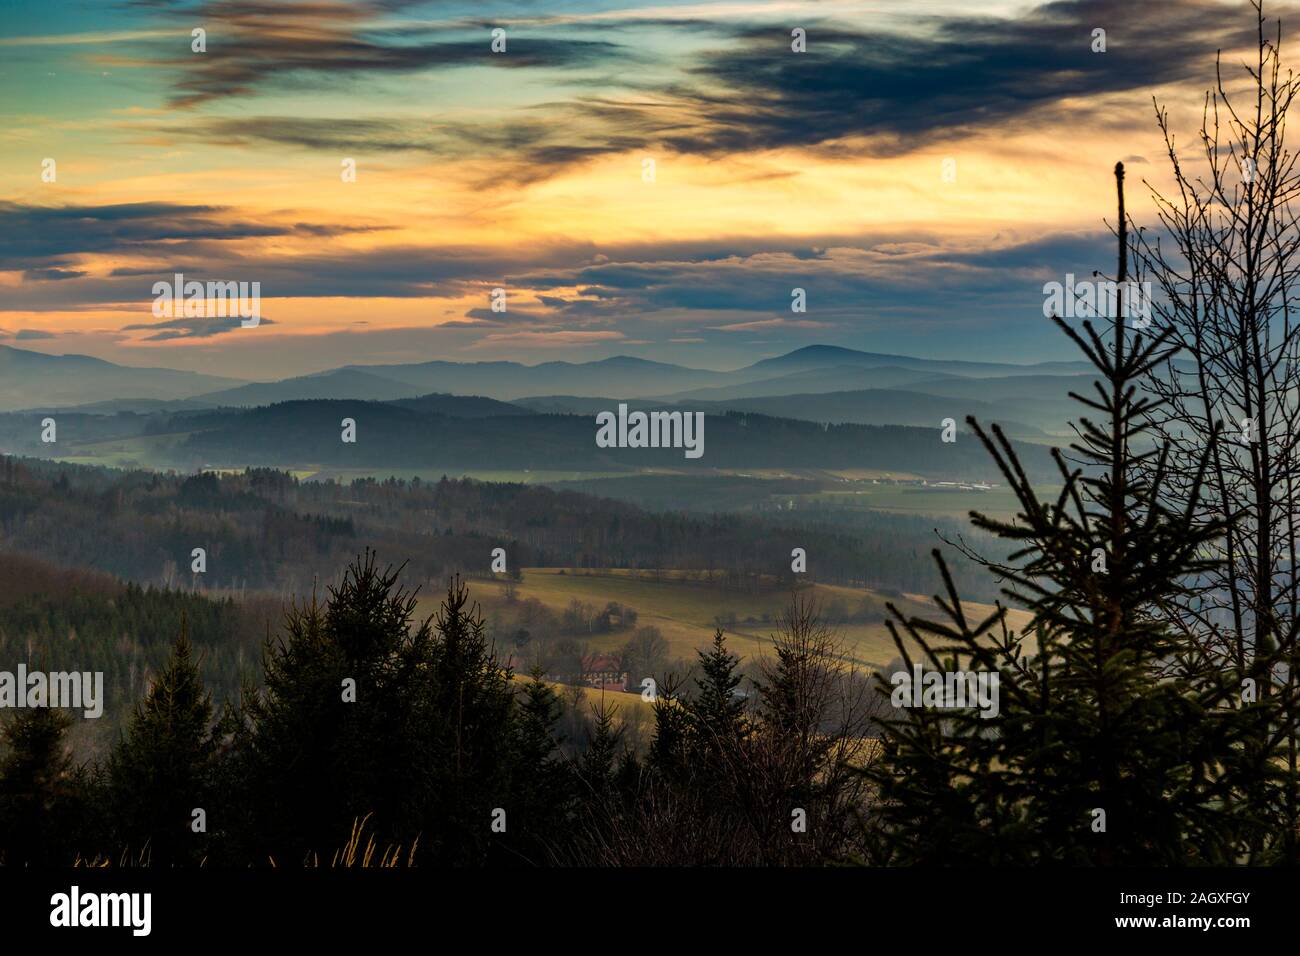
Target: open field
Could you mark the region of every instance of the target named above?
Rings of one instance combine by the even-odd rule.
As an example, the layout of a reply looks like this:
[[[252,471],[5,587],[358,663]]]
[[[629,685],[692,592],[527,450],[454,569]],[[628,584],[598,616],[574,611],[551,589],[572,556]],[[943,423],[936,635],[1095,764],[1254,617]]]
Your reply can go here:
[[[69,463],[121,468],[151,468],[157,470],[166,470],[171,467],[172,453],[189,436],[188,431],[173,434],[143,435],[126,438],[97,441],[66,441],[66,447],[70,453],[56,456],[56,460]],[[59,447],[65,447],[65,441],[61,439]]]
[[[1005,518],[1015,514],[1019,507],[1005,487],[982,489],[897,483],[919,481],[917,475],[880,469],[819,470],[757,469],[686,473],[658,467],[632,471],[500,470],[441,468],[337,468],[304,461],[286,469],[301,480],[333,481],[344,484],[357,479],[437,481],[442,477],[553,486],[622,499],[655,510],[720,511],[762,509],[798,510],[802,506],[835,507],[964,519],[972,508]],[[57,460],[73,464],[188,472],[201,466],[206,471],[231,472],[243,469],[223,462],[197,463],[181,450],[189,431],[93,441],[61,437]]]
[[[653,721],[654,705],[642,699],[640,693],[610,691],[604,692],[588,687],[584,689],[577,707],[585,715],[591,715],[593,707],[598,706],[603,702],[612,709],[615,726],[633,724],[650,725]],[[575,687],[548,680],[543,680],[559,697],[566,701],[566,705],[572,705]],[[521,687],[531,680],[531,676],[515,673],[512,679]]]
[[[688,580],[683,573],[621,570],[589,573],[581,569],[533,568],[522,571],[522,581],[516,585],[518,599],[535,598],[554,611],[562,611],[573,599],[599,606],[614,600],[638,611],[638,625],[658,627],[669,647],[669,657],[694,660],[696,650],[705,647],[712,639],[718,617],[729,622],[723,625],[732,651],[747,659],[766,652],[780,612],[787,606],[791,595],[778,589],[752,594],[720,587],[705,580]],[[835,634],[844,642],[853,661],[864,666],[882,666],[897,654],[883,621],[834,625]],[[886,601],[891,601],[907,615],[936,616],[936,612],[929,600],[913,595],[889,597],[864,589],[815,584],[811,590],[823,607],[833,602],[855,610],[867,599],[884,617]],[[630,635],[626,631],[582,637],[594,651],[616,653]],[[482,592],[484,588],[503,590],[506,582],[475,581],[470,590]],[[989,605],[968,604],[972,616],[985,616],[993,609]],[[1028,615],[1011,611],[1012,626],[1022,627]],[[430,614],[436,607],[430,597],[420,610]]]
[[[823,473],[832,477],[855,481],[878,479],[909,480],[920,480],[921,476],[907,472],[891,471],[880,469],[835,469]]]
[[[972,510],[1000,517],[1011,517],[1020,511],[1019,503],[1010,489],[1001,486],[985,490],[933,486],[882,484],[856,484],[851,488],[821,491],[806,495],[791,496],[796,508],[802,502],[839,507],[911,514],[924,514],[965,519]]]
[[[622,476],[626,472],[595,472],[540,470],[483,470],[450,468],[416,469],[387,468],[383,469],[356,469],[322,468],[318,466],[306,472],[306,479],[322,481],[332,480],[342,484],[358,479],[368,479],[383,480],[393,478],[408,480],[417,477],[423,482],[438,481],[444,476],[451,478],[468,478],[484,482],[540,484]]]

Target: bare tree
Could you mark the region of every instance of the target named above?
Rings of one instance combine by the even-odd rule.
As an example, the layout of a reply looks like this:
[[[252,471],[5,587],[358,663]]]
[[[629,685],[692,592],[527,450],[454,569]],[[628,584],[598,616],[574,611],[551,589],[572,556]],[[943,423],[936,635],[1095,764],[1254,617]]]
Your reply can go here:
[[[861,770],[876,757],[875,742],[871,735],[883,701],[874,692],[870,681],[854,662],[851,650],[823,619],[816,599],[808,592],[794,592],[772,639],[772,655],[761,658],[757,683],[760,698],[757,731],[751,742],[746,771],[752,790],[763,796],[763,813],[753,821],[755,828],[764,830],[764,852],[796,851],[800,843],[791,829],[791,810],[804,808],[808,815],[808,846],[815,859],[830,859],[854,848],[860,814],[869,802],[868,782]]]
[[[1155,424],[1172,445],[1176,464],[1166,490],[1171,499],[1182,497],[1208,445],[1214,494],[1203,507],[1217,518],[1235,519],[1219,545],[1224,567],[1175,618],[1193,635],[1226,634],[1226,650],[1242,665],[1264,637],[1275,643],[1293,639],[1300,586],[1295,567],[1300,425],[1300,326],[1294,316],[1300,237],[1294,200],[1300,187],[1295,157],[1285,145],[1287,111],[1300,88],[1300,80],[1281,70],[1279,24],[1275,40],[1269,39],[1261,5],[1255,4],[1259,35],[1254,65],[1244,65],[1251,82],[1246,103],[1230,92],[1219,59],[1215,88],[1206,94],[1198,147],[1192,157],[1179,156],[1167,111],[1157,104],[1157,118],[1172,166],[1176,192],[1167,196],[1149,183],[1163,228],[1154,238],[1141,228],[1132,231],[1140,278],[1159,288],[1150,305],[1156,325],[1170,330],[1180,353],[1149,378],[1148,387],[1162,400]]]
[[[883,703],[830,628],[823,624],[812,596],[796,593],[772,638],[771,653],[759,663],[758,703],[721,728],[703,719],[671,674],[665,680],[656,703],[656,741],[635,799],[610,798],[582,827],[576,861],[608,865],[807,865],[863,856],[866,851],[862,819],[870,809],[871,784],[863,769],[878,757],[877,741],[868,736]]]
[[[1157,101],[1156,114],[1172,168],[1174,186],[1167,194],[1149,183],[1162,229],[1130,231],[1140,279],[1152,283],[1151,318],[1180,351],[1149,376],[1146,385],[1158,399],[1152,422],[1171,446],[1170,467],[1163,490],[1167,503],[1189,505],[1198,464],[1209,449],[1209,493],[1196,509],[1203,522],[1226,521],[1226,532],[1213,544],[1220,566],[1185,592],[1176,592],[1163,610],[1202,667],[1228,662],[1238,669],[1279,652],[1285,665],[1277,670],[1286,687],[1264,686],[1260,692],[1294,694],[1300,577],[1295,560],[1300,509],[1300,326],[1294,313],[1300,275],[1300,222],[1295,201],[1300,190],[1300,173],[1286,141],[1287,114],[1300,88],[1300,80],[1282,66],[1280,22],[1272,30],[1256,0],[1256,48],[1240,74],[1225,79],[1222,52],[1217,59],[1215,86],[1205,94],[1197,146],[1180,155],[1168,112]],[[1286,799],[1287,833],[1293,835],[1297,818],[1295,725],[1287,709],[1288,760],[1291,780]]]

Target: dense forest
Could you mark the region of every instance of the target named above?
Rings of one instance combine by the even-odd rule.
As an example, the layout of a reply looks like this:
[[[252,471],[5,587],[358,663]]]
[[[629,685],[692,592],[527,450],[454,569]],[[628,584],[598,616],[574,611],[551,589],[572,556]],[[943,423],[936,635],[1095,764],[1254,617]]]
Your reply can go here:
[[[5,755],[0,764],[0,840],[4,864],[223,865],[345,865],[614,863],[642,856],[645,845],[663,862],[807,863],[843,849],[855,829],[851,812],[866,781],[840,766],[860,745],[868,711],[840,712],[843,691],[873,701],[861,676],[809,679],[831,652],[812,617],[796,608],[757,693],[753,714],[732,694],[741,681],[721,633],[705,653],[690,694],[670,683],[655,701],[655,740],[643,759],[627,747],[614,720],[616,706],[598,699],[577,750],[562,750],[563,702],[550,685],[536,678],[515,681],[492,652],[466,586],[452,582],[435,621],[415,621],[411,596],[371,554],[358,559],[326,599],[296,606],[266,650],[264,685],[218,711],[201,679],[187,618],[119,741],[104,760],[76,765],[62,745],[70,719],[62,710],[19,710],[4,726]],[[740,739],[775,775],[746,785],[745,808],[733,815],[704,794],[728,783],[730,754],[716,748]],[[786,826],[791,800],[814,821],[809,828]],[[820,732],[829,718],[840,724],[835,735]],[[795,727],[805,743],[790,747]]]
[[[315,581],[336,581],[344,565],[364,546],[404,557],[412,581],[437,585],[454,572],[469,577],[488,575],[492,549],[505,548],[509,567],[714,569],[716,580],[751,589],[757,576],[789,584],[791,550],[798,546],[817,556],[810,573],[824,582],[923,593],[931,589],[928,550],[936,543],[936,526],[949,538],[965,532],[957,521],[880,513],[780,515],[653,513],[626,503],[537,486],[445,478],[436,482],[358,479],[346,483],[301,481],[284,472],[251,468],[239,474],[168,475],[119,471],[0,456],[0,548],[39,557],[63,566],[95,568],[138,583],[206,589],[267,591],[283,596],[307,594]],[[966,561],[956,571],[974,599],[994,597],[995,585]],[[194,548],[206,550],[206,572],[192,574]],[[975,534],[977,544],[995,549],[992,536]]]
[[[593,416],[530,413],[525,410],[482,416],[476,399],[460,399],[453,416],[438,396],[390,402],[343,400],[288,401],[257,408],[145,414],[130,412],[102,415],[60,410],[0,414],[0,442],[23,455],[44,456],[71,443],[146,436],[182,436],[166,453],[166,465],[184,469],[254,465],[288,468],[309,463],[339,468],[631,471],[647,467],[678,467],[701,471],[738,468],[884,468],[931,477],[971,480],[992,479],[996,474],[973,440],[939,442],[942,418],[928,428],[805,421],[729,411],[705,416],[704,456],[687,459],[681,448],[598,448]],[[1045,448],[1027,444],[1020,448],[1025,468],[1041,478],[1053,475]],[[57,423],[57,443],[42,442],[43,422],[50,417]],[[344,419],[355,422],[355,441],[342,441]],[[963,404],[954,400],[952,414],[959,417]]]
[[[243,682],[260,678],[261,649],[267,635],[279,626],[284,616],[279,599],[212,597],[187,591],[126,583],[101,572],[61,569],[28,557],[0,553],[0,657],[10,671],[20,662],[32,670],[101,672],[104,676],[104,713],[95,720],[77,719],[71,726],[73,750],[81,756],[102,755],[115,740],[135,704],[165,664],[177,634],[186,629],[193,644],[200,673],[220,701],[236,701]]]

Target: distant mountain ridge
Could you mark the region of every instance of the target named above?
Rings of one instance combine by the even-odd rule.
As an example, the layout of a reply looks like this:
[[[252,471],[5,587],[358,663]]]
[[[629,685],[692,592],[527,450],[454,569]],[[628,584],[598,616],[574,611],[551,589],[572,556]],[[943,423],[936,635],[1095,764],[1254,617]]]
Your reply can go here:
[[[531,365],[504,361],[465,363],[443,361],[398,365],[352,365],[345,368],[405,383],[414,387],[463,394],[468,387],[475,393],[506,400],[542,395],[615,396],[626,398],[681,398],[697,390],[717,388],[732,389],[768,380],[774,390],[755,392],[751,386],[745,395],[720,395],[716,397],[754,397],[795,392],[846,390],[845,384],[834,388],[789,388],[799,377],[835,369],[840,377],[857,373],[851,388],[890,387],[905,383],[911,375],[934,378],[945,374],[970,378],[1052,374],[1079,374],[1090,370],[1086,362],[1053,362],[1024,365],[941,360],[872,353],[839,347],[814,345],[730,371],[699,369],[621,355],[584,363],[555,361]],[[879,379],[866,377],[869,370],[879,370]]]
[[[790,371],[824,367],[828,365],[893,366],[911,369],[927,369],[973,377],[1000,375],[1053,373],[1058,374],[1076,374],[1089,371],[1091,366],[1084,361],[1035,363],[1029,364],[974,362],[962,360],[927,359],[898,355],[865,352],[837,346],[811,345],[777,357],[761,360],[750,366],[745,370],[783,370]]]
[[[419,401],[426,412],[450,397],[475,398],[480,404],[474,414],[464,402],[441,413],[464,417],[517,414],[520,406],[543,412],[591,412],[624,400],[770,413],[794,419],[894,425],[930,425],[936,413],[960,419],[972,412],[1017,425],[1026,438],[1039,431],[1058,432],[1071,409],[1065,393],[1087,386],[1085,362],[1050,362],[1025,365],[921,358],[814,344],[731,371],[702,369],[622,355],[586,362],[550,361],[532,365],[508,361],[459,362],[442,360],[393,364],[356,364],[271,382],[247,382],[167,369],[129,368],[84,355],[57,356],[0,346],[0,410],[71,408],[88,413],[174,411],[226,407],[254,408],[294,401],[347,400],[392,402]]]
[[[421,393],[419,388],[349,367],[270,383],[252,383],[203,395],[202,399],[216,406],[251,407],[287,401],[341,398],[382,401],[418,397]]]
[[[165,368],[123,366],[89,356],[75,354],[55,355],[0,345],[0,411],[42,407],[66,407],[126,399],[167,401],[189,399],[208,392],[241,384],[241,380]]]
[[[482,395],[506,401],[532,394],[567,393],[598,395],[626,393],[638,396],[706,385],[725,373],[691,368],[625,356],[614,357],[583,363],[555,361],[531,365],[501,361],[467,363],[443,361],[395,365],[351,365],[343,369],[381,377],[415,388],[419,393],[436,392]]]

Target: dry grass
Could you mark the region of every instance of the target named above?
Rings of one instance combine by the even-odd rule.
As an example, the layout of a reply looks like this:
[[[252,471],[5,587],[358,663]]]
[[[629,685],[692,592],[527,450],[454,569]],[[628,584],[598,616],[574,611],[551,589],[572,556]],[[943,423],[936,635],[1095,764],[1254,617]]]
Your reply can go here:
[[[791,593],[777,588],[754,595],[728,589],[704,580],[704,572],[611,570],[593,571],[553,568],[532,568],[522,571],[522,580],[515,585],[518,599],[536,598],[558,614],[573,600],[599,605],[615,600],[638,611],[638,626],[655,626],[667,642],[669,657],[693,660],[697,649],[706,648],[713,638],[717,617],[736,616],[735,625],[724,625],[730,650],[744,658],[761,656],[769,647],[777,621],[790,604]],[[883,666],[897,655],[883,620],[877,622],[836,624],[834,633],[857,664],[872,667]],[[816,583],[802,590],[824,606],[833,601],[855,608],[865,600],[878,606],[883,618],[885,601],[892,601],[908,616],[932,617],[936,611],[929,599],[919,595],[886,596],[871,590]],[[595,652],[613,653],[620,649],[630,636],[625,631],[583,638]],[[495,593],[485,604],[498,600],[505,582],[480,581],[474,587]],[[967,603],[971,617],[984,617],[993,610],[989,604]],[[1023,627],[1029,616],[1024,612],[1011,611],[1007,620],[1013,628]]]

